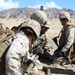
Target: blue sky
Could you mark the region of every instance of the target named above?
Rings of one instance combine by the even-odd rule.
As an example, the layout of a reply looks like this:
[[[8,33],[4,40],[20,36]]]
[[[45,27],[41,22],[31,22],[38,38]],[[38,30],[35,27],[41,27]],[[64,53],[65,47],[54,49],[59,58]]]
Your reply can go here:
[[[0,11],[7,9],[14,8],[22,8],[27,7],[36,8],[40,8],[41,5],[43,5],[45,9],[50,8],[56,8],[60,9],[65,8],[71,9],[75,11],[75,0],[0,0]]]

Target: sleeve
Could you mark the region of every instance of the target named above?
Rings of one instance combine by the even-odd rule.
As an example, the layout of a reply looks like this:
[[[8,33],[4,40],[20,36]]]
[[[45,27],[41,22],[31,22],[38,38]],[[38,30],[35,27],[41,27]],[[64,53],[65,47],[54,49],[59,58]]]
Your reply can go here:
[[[51,43],[52,42],[47,39],[46,42],[45,46],[44,44],[44,49],[48,50],[52,48],[53,47]]]
[[[50,41],[45,33],[44,40],[45,38],[44,43],[43,50],[44,48],[47,52],[48,49],[48,52],[51,48],[52,50],[53,44],[52,46],[51,39]]]
[[[60,45],[59,41],[61,37],[63,31],[63,27],[57,36],[53,38],[54,43],[58,46]]]
[[[19,67],[20,63],[19,58],[19,54],[16,58],[15,54],[13,55],[12,53],[10,58],[10,56],[7,57],[8,60],[6,60],[6,75],[18,75],[19,71]]]
[[[72,45],[74,41],[74,28],[72,28],[68,30],[66,34],[67,41],[61,51],[64,52],[66,52]]]
[[[21,64],[20,63],[20,59],[22,56],[23,51],[22,53],[23,49],[22,51],[23,48],[23,45],[21,41],[19,39],[15,39],[17,40],[14,40],[8,51],[7,55],[6,56],[6,75],[18,75],[19,69]],[[25,48],[24,47],[24,49],[25,49]]]

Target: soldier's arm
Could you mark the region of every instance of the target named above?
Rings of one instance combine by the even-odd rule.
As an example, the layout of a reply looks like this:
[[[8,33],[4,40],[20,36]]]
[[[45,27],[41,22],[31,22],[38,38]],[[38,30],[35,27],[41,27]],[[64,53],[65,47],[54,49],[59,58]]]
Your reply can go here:
[[[71,30],[70,28],[66,34],[67,41],[61,51],[64,52],[66,52],[72,45],[74,41],[74,28],[71,28]]]
[[[22,36],[19,35],[18,38],[14,39],[14,40],[7,53],[7,55],[6,55],[6,75],[10,75],[11,74],[11,75],[20,75],[18,74],[19,73],[19,68],[20,68],[20,61],[21,61],[21,57],[23,57],[28,52],[28,49],[29,49],[29,42],[27,42],[27,39]],[[20,38],[22,38],[21,40]],[[26,40],[25,42],[24,40]],[[28,44],[27,44],[28,43]]]
[[[62,34],[63,30],[63,28],[62,28],[58,35],[59,36],[54,37],[53,40],[56,45],[59,46],[59,40]]]
[[[9,74],[13,75],[17,75],[19,70],[20,61],[20,57],[21,53],[20,54],[21,49],[20,51],[21,47],[20,49],[21,45],[17,40],[16,40],[15,40],[10,47],[8,52],[6,56],[6,74],[9,75]],[[16,41],[17,41],[17,45],[15,45]]]

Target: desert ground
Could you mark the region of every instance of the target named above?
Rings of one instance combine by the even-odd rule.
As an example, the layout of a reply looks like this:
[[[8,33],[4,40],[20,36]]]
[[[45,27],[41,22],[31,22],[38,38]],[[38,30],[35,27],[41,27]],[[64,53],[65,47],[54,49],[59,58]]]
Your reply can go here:
[[[49,64],[48,60],[47,62],[41,61],[43,62],[41,62],[45,69],[48,67],[50,68],[51,74],[49,75],[75,75],[75,66],[73,63],[73,67],[69,64],[70,65],[59,66],[61,65],[57,65],[53,64],[55,65]],[[50,23],[51,23],[50,28],[47,32],[46,34],[49,41],[53,46],[50,52],[52,55],[54,51],[57,47],[55,43],[53,42],[52,38],[53,38],[58,35],[62,27],[61,22],[60,24],[59,19],[49,19]],[[5,19],[1,18],[0,19],[0,23],[2,23],[6,26],[11,29],[13,26],[18,26],[19,25],[27,19],[23,18],[3,18]],[[42,71],[40,71],[40,75],[47,75],[46,72]],[[71,21],[75,23],[75,19],[71,19],[73,20]]]

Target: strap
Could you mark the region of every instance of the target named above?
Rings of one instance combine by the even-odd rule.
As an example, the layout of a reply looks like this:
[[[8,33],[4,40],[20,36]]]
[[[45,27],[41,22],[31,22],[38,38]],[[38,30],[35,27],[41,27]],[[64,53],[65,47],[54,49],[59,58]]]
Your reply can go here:
[[[10,38],[15,35],[16,35],[13,31],[9,30],[6,31],[5,29],[5,32],[4,36],[2,36],[2,40],[0,42],[1,43],[8,40]],[[7,32],[9,34],[5,35]],[[10,32],[11,32],[11,33],[10,34]]]

